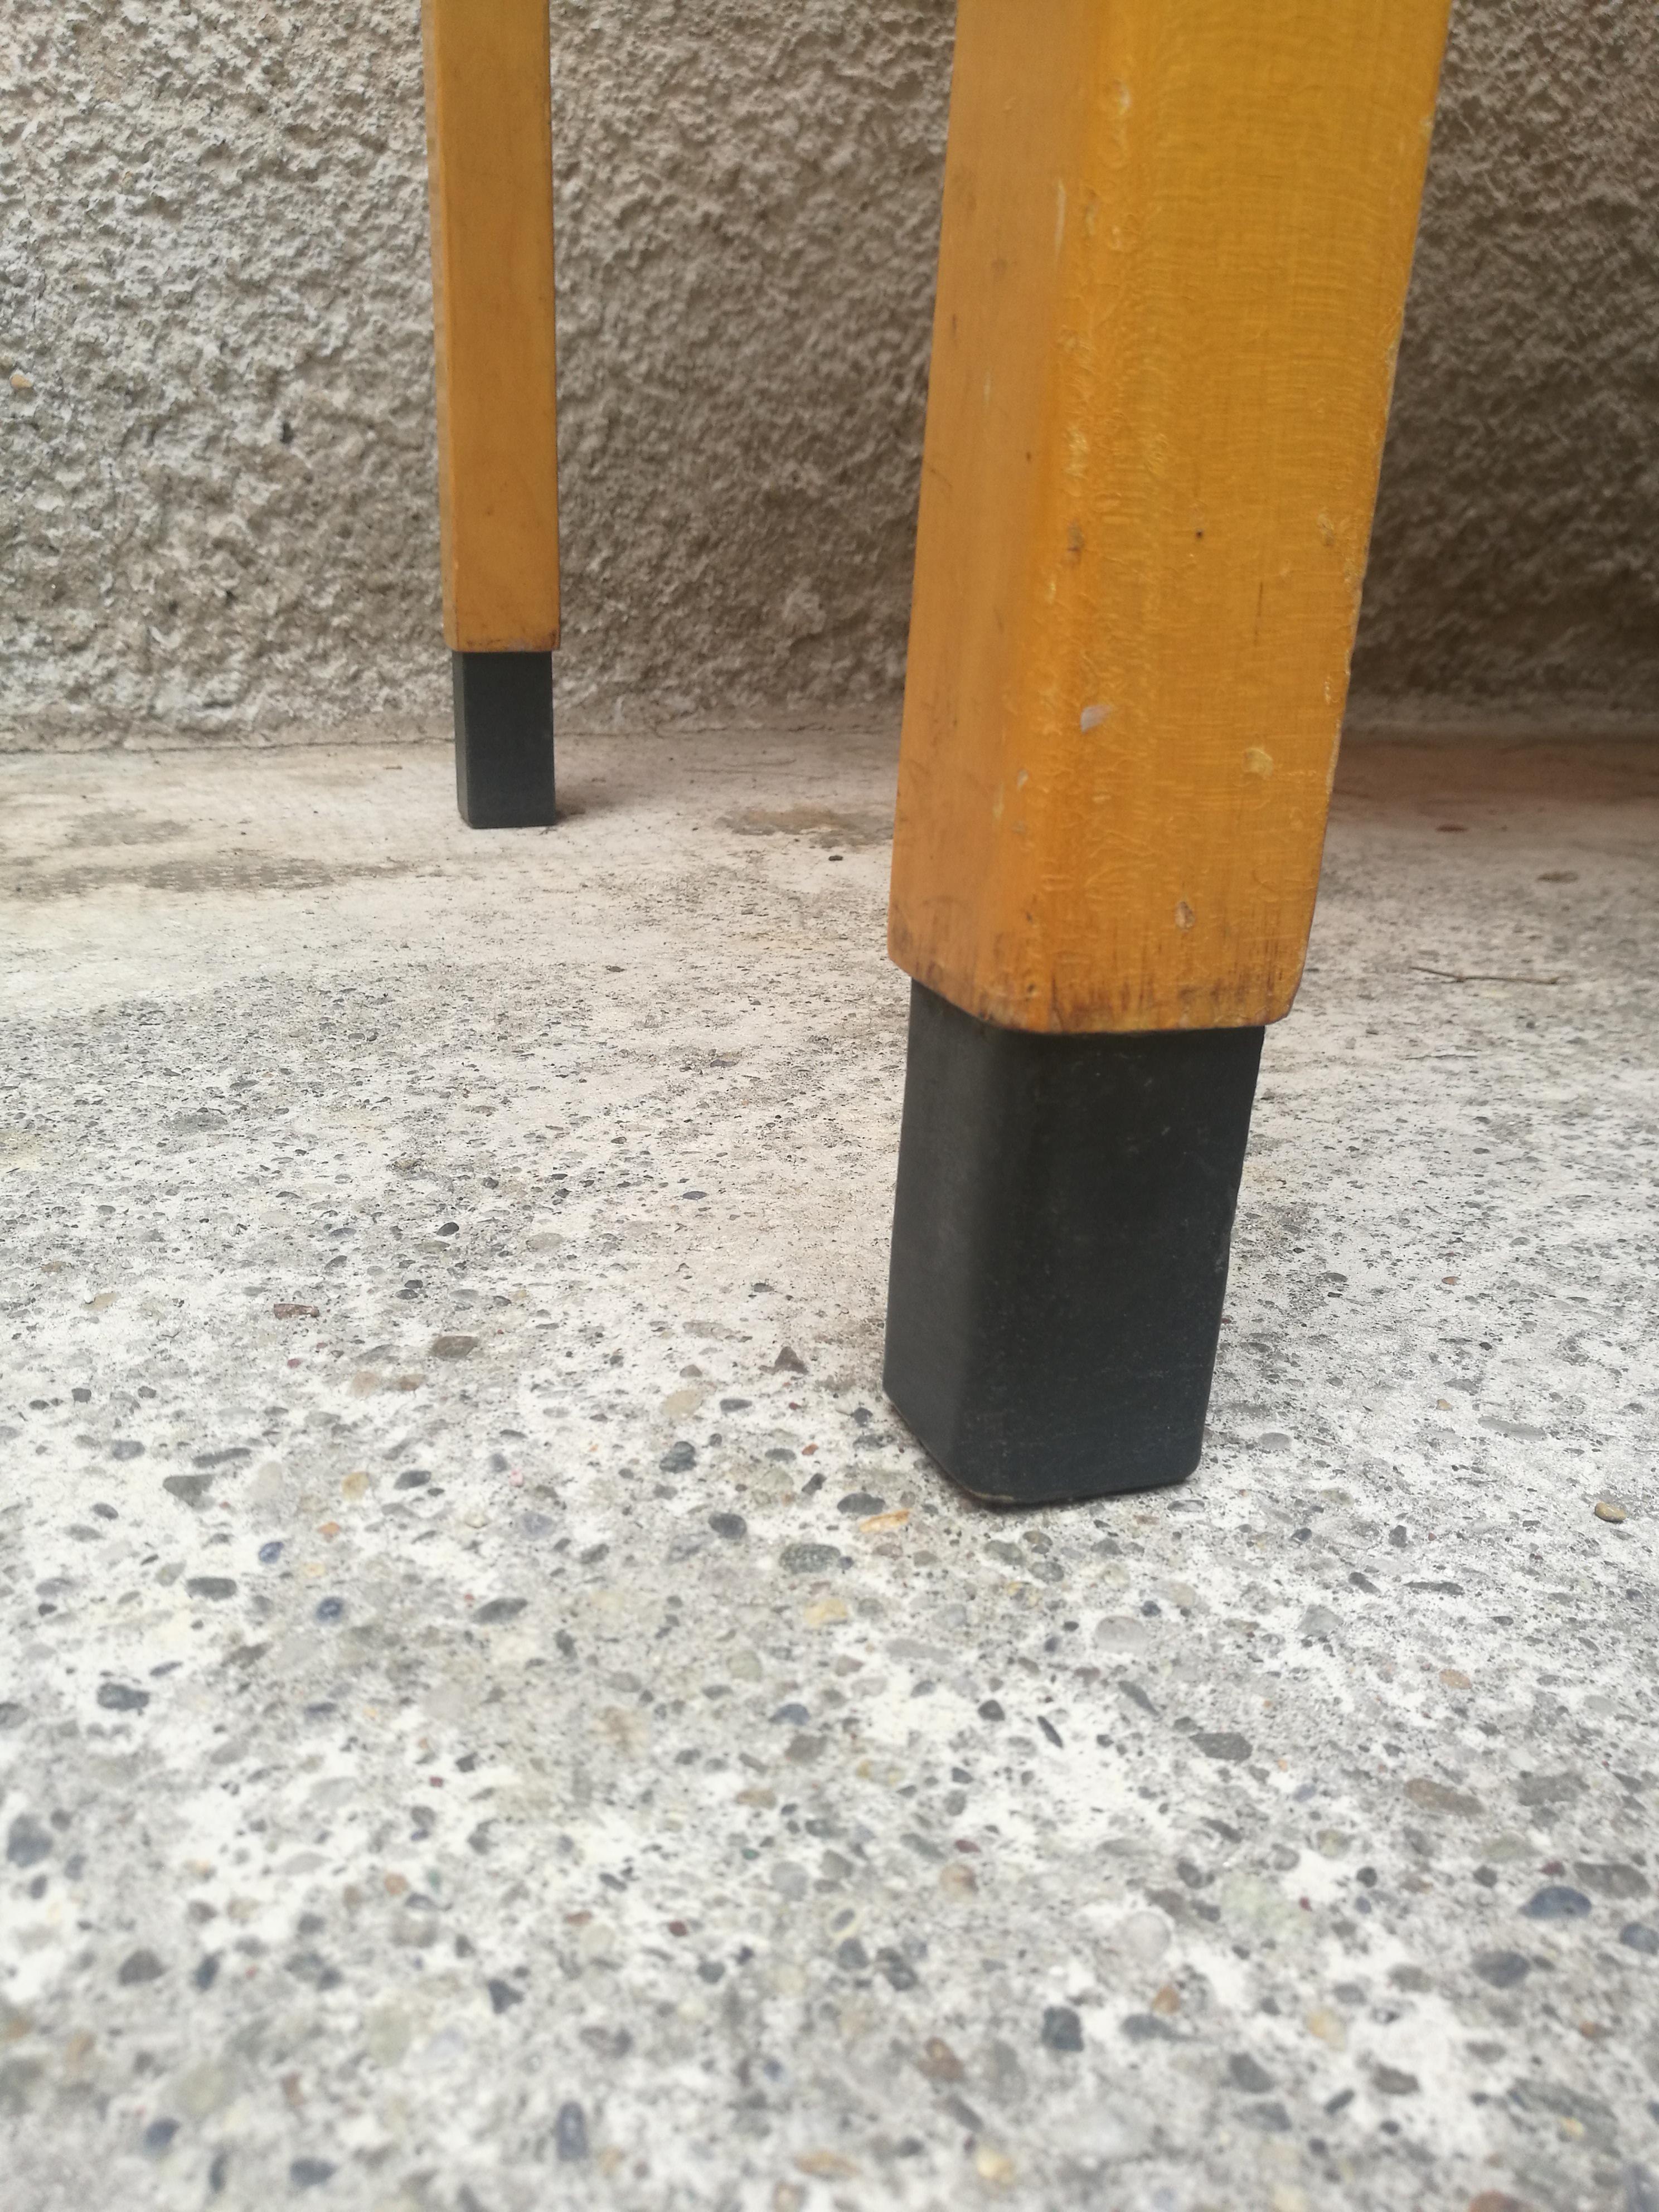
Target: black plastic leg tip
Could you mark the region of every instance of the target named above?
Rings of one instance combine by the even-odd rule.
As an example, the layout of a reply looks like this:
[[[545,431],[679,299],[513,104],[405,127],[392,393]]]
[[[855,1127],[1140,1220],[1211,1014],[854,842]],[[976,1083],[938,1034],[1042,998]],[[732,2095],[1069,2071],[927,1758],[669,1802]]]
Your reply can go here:
[[[556,818],[551,653],[452,653],[458,804],[462,820],[476,830],[551,826]]]
[[[1037,1506],[1179,1482],[1198,1466],[1220,1327],[1233,1224],[1264,1034],[1261,1028],[1060,1037],[995,1028],[915,984],[890,1269],[884,1375],[887,1395],[928,1453],[969,1494],[994,1503]]]

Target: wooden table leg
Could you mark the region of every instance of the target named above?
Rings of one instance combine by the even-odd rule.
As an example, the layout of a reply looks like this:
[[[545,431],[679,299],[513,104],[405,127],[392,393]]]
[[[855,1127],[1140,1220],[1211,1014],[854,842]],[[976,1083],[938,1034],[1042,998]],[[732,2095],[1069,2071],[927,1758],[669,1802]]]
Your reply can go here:
[[[453,653],[458,797],[463,819],[479,829],[548,824],[555,819],[551,654],[558,641],[559,616],[550,29],[547,0],[422,0],[437,376],[441,555],[445,635]]]
[[[1446,25],[1448,0],[960,0],[894,860],[889,949],[916,981],[890,1296],[886,1388],[925,1445],[975,1495],[1035,1503],[1177,1480],[1198,1462],[1263,1026],[1288,1012],[1305,957]]]

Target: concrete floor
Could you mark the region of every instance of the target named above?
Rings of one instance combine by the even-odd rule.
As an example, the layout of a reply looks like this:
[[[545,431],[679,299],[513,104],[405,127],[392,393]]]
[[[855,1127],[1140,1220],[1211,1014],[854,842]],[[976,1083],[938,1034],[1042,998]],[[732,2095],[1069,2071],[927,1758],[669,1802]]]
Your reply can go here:
[[[479,837],[456,824],[447,753],[428,748],[14,759],[0,763],[4,957],[0,1705],[0,2084],[5,2212],[315,2204],[405,2212],[1089,2207],[1089,2212],[1659,2207],[1659,1813],[1654,1462],[1659,750],[1366,748],[1346,764],[1307,988],[1268,1041],[1205,1466],[1178,1492],[1005,1517],[964,1504],[914,1449],[879,1391],[885,1244],[901,1085],[905,986],[882,958],[890,744],[754,733],[568,744],[559,830]]]

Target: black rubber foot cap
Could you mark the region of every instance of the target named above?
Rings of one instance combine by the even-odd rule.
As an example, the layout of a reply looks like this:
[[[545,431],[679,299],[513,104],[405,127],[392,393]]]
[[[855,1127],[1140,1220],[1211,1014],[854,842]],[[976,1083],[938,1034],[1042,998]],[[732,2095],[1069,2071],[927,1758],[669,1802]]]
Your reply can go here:
[[[1176,1483],[1198,1466],[1219,1331],[1235,1212],[1264,1034],[1261,1028],[1060,1037],[993,1027],[915,984],[890,1272],[884,1376],[885,1391],[925,1449],[963,1489],[988,1501],[1031,1506]]]
[[[452,654],[458,804],[462,820],[477,830],[549,826],[556,820],[551,653],[466,653]]]

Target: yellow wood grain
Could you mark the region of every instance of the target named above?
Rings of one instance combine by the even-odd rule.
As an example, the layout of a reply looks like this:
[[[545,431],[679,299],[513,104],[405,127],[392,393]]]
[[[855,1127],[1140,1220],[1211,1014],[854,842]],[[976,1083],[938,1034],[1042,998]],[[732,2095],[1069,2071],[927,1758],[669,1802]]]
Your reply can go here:
[[[441,553],[445,637],[455,651],[548,650],[557,644],[559,615],[549,0],[422,0],[437,372]]]
[[[1305,955],[1446,27],[1444,0],[961,0],[896,836],[889,948],[896,963],[968,1012],[1008,1027],[1078,1031],[1257,1024],[1288,1012]]]

